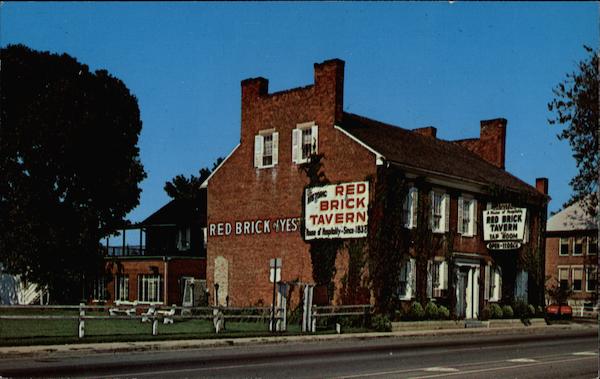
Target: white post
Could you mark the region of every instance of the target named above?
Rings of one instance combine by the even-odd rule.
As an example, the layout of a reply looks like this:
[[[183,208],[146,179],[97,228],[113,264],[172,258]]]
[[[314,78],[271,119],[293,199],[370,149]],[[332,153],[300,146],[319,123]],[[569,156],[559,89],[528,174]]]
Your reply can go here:
[[[302,332],[307,332],[308,330],[307,316],[308,310],[308,285],[304,285],[303,298],[303,302],[302,323]]]
[[[152,335],[154,336],[158,335],[158,320],[155,316],[152,321]]]
[[[83,317],[85,316],[85,305],[84,303],[80,303],[79,315],[78,330],[78,337],[82,339],[85,335],[85,321]]]

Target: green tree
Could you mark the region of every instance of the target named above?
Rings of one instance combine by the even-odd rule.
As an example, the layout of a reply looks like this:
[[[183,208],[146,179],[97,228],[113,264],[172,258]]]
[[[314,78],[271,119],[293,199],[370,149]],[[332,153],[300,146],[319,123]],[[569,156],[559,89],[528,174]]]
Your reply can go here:
[[[137,100],[123,83],[103,69],[91,73],[88,67],[67,54],[60,55],[36,51],[22,45],[10,45],[1,49],[2,67],[0,74],[1,117],[0,142],[0,260],[8,272],[21,275],[25,279],[48,287],[53,301],[68,302],[80,300],[85,280],[100,274],[103,266],[100,239],[114,232],[121,225],[126,214],[139,204],[139,183],[146,175],[139,159],[138,138],[142,126]]]
[[[199,169],[199,176],[190,175],[189,179],[183,175],[178,175],[165,183],[164,189],[168,196],[174,199],[193,199],[198,198],[200,191],[200,186],[223,161],[225,159],[219,156],[213,164],[212,169],[206,167]]]
[[[565,206],[580,200],[585,201],[591,215],[595,216],[598,203],[598,173],[600,169],[599,136],[599,91],[598,52],[584,45],[584,47],[589,56],[585,59],[579,62],[577,71],[567,74],[565,80],[557,85],[553,90],[555,98],[548,104],[548,109],[555,114],[549,121],[550,125],[560,124],[564,125],[564,129],[558,135],[559,140],[567,140],[571,146],[577,164],[578,172],[570,182],[574,194]]]

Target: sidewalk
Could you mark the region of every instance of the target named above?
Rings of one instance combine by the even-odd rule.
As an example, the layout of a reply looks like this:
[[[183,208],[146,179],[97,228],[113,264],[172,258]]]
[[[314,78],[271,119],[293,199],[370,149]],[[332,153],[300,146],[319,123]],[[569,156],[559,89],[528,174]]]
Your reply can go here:
[[[342,334],[328,334],[284,336],[237,338],[154,341],[102,343],[86,344],[53,345],[0,347],[0,360],[37,356],[78,354],[85,353],[108,353],[187,349],[240,346],[267,344],[294,343],[302,343],[323,341],[386,338],[401,338],[443,336],[454,335],[476,335],[487,336],[509,334],[532,334],[544,331],[549,332],[563,330],[598,330],[598,324],[588,324],[570,323],[549,325],[536,324],[529,326],[514,326],[506,327],[420,330]]]

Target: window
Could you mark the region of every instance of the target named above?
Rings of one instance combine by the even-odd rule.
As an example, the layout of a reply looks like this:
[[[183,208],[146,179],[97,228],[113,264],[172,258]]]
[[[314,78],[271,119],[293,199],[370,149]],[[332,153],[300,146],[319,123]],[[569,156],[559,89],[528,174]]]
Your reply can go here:
[[[183,228],[178,230],[177,239],[177,249],[180,251],[186,251],[190,250],[190,245],[191,230],[188,226],[187,228]]]
[[[292,162],[298,164],[307,162],[308,158],[313,154],[316,154],[318,150],[318,126],[311,122],[298,124],[296,129],[292,130]]]
[[[569,275],[568,268],[558,268],[558,280],[560,288],[565,289],[565,290],[569,288]]]
[[[412,187],[414,188],[410,188],[404,200],[403,205],[403,223],[405,227],[410,229],[416,227],[417,221],[417,212],[418,196],[418,192],[417,188]]]
[[[430,196],[431,202],[431,227],[433,232],[442,233],[448,231],[449,227],[449,195],[440,192],[432,191]]]
[[[163,279],[161,275],[138,275],[138,300],[142,302],[162,302],[162,295]]]
[[[589,292],[594,292],[596,291],[597,279],[597,267],[587,267],[586,270],[586,291]]]
[[[598,253],[598,237],[596,236],[592,236],[594,237],[588,237],[587,242],[588,243],[587,252],[588,255],[597,255]]]
[[[264,168],[276,166],[278,162],[278,133],[271,131],[262,131],[257,135],[255,137],[255,145],[254,166],[258,168]]]
[[[457,224],[458,232],[464,236],[472,236],[476,234],[477,203],[472,197],[462,196],[458,198],[458,220]]]
[[[99,277],[94,280],[93,285],[93,300],[100,301],[109,299],[108,298],[108,293],[106,287],[106,278],[104,277]]]
[[[573,255],[582,255],[583,253],[583,237],[576,237],[575,239],[574,237]]]
[[[442,290],[447,289],[447,263],[444,261],[429,261],[428,264],[428,297],[433,298],[442,297]]]
[[[563,256],[567,256],[569,253],[569,247],[568,238],[560,238],[560,246],[559,255]]]
[[[415,260],[412,258],[403,263],[400,272],[398,295],[400,300],[410,300],[412,297],[412,288],[414,288],[414,283],[415,277],[414,273],[415,265]]]
[[[582,277],[583,269],[581,268],[572,268],[572,283],[573,291],[578,292],[578,291],[582,291]]]
[[[122,301],[129,301],[129,277],[125,275],[117,275],[115,283],[115,300]]]

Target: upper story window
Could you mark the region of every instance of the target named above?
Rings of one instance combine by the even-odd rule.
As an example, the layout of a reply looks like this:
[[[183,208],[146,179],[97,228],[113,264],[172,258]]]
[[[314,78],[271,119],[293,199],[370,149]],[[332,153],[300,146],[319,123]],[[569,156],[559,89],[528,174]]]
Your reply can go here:
[[[573,254],[574,255],[582,255],[583,253],[583,237],[576,237],[575,239],[574,237]]]
[[[306,162],[312,154],[316,154],[318,150],[318,126],[311,122],[308,123],[298,124],[296,129],[292,130],[292,161],[297,164],[304,163]]]
[[[402,221],[405,227],[410,229],[412,228],[416,228],[417,224],[417,215],[418,193],[418,189],[413,187],[409,189],[403,202],[403,208]]]
[[[433,232],[439,233],[443,233],[449,230],[449,217],[450,199],[448,194],[443,193],[435,191],[431,191],[430,197],[431,201],[431,227]]]
[[[588,237],[587,242],[588,243],[587,252],[588,255],[597,255],[598,253],[598,237],[596,236],[592,236],[594,237]]]
[[[577,268],[572,268],[572,289],[577,292],[582,290],[582,278],[583,268],[579,267]]]
[[[590,292],[594,292],[596,291],[597,279],[597,267],[593,266],[590,266],[586,268],[586,291]]]
[[[464,236],[472,236],[476,234],[477,206],[477,201],[469,196],[461,196],[458,200],[458,224],[457,222],[458,233]]]
[[[182,228],[178,230],[177,239],[177,249],[180,251],[185,251],[190,250],[191,244],[191,230],[188,226],[187,228]]]
[[[567,256],[569,253],[569,242],[568,238],[564,238],[562,237],[560,238],[559,247],[559,255],[563,256]]]
[[[255,136],[254,153],[254,166],[258,168],[266,168],[275,166],[278,162],[278,132],[274,132],[273,130],[268,130],[266,131],[262,131],[257,135]]]

